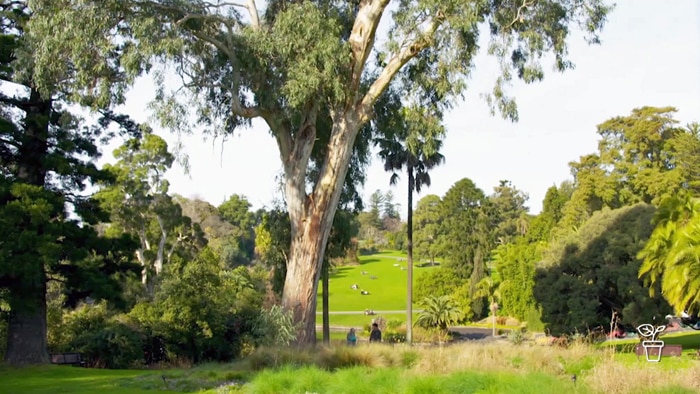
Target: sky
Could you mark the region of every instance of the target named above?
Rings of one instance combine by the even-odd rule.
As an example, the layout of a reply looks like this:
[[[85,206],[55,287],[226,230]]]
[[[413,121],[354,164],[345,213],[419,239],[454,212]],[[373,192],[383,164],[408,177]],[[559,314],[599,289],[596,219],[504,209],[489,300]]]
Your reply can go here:
[[[520,120],[515,124],[491,114],[480,94],[490,91],[498,72],[498,65],[482,51],[476,59],[467,94],[445,117],[447,132],[442,151],[446,159],[445,163],[431,172],[432,184],[413,200],[417,201],[428,194],[444,195],[459,179],[469,178],[488,195],[501,180],[508,180],[529,196],[528,206],[531,213],[538,213],[547,188],[571,178],[568,163],[597,150],[596,126],[611,117],[628,115],[632,109],[644,106],[672,106],[678,109],[676,117],[682,124],[700,120],[700,0],[619,0],[601,35],[602,44],[589,46],[579,34],[569,40],[570,58],[577,67],[562,73],[553,71],[549,63],[543,64],[546,72],[544,81],[528,85],[514,82],[509,91],[517,99]],[[251,128],[242,129],[224,143],[203,139],[196,131],[190,136],[178,137],[166,131],[155,129],[172,147],[180,137],[191,167],[187,175],[179,165],[174,165],[167,175],[171,185],[170,191],[188,197],[195,197],[218,205],[234,193],[246,196],[255,209],[271,206],[271,202],[281,196],[278,184],[281,166],[277,147],[264,122],[256,120]],[[374,156],[368,171],[363,195],[366,202],[374,190],[391,191],[403,211],[407,195],[406,175],[402,176],[396,186],[389,186],[390,174],[385,172],[381,160]],[[132,90],[122,110],[141,122],[149,120],[148,102],[153,98],[153,85],[148,78],[141,78]]]

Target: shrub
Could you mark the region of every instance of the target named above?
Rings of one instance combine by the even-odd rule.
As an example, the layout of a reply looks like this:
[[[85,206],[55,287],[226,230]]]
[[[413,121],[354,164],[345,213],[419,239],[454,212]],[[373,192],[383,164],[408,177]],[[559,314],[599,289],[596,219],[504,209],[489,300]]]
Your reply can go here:
[[[263,309],[260,314],[253,327],[253,335],[256,337],[259,344],[267,346],[288,346],[296,337],[296,332],[291,312],[284,311],[280,306],[274,305],[268,309]]]
[[[389,343],[395,344],[396,343],[405,343],[406,341],[406,333],[404,332],[395,331],[391,330],[388,330],[384,333],[383,337],[383,341]]]
[[[92,305],[84,304],[72,310],[66,310],[55,304],[50,303],[47,307],[47,346],[50,352],[64,352],[75,351],[76,341],[80,340],[83,336],[89,335],[103,329],[107,324],[110,313],[105,304],[101,303]]]
[[[528,330],[532,332],[544,332],[545,328],[544,324],[542,323],[541,316],[541,312],[534,307],[530,307],[527,311],[525,317],[525,321],[527,325]]]
[[[391,319],[386,322],[386,328],[389,329],[397,329],[403,326],[404,324],[404,322],[398,319]]]
[[[512,330],[508,333],[507,337],[509,341],[510,342],[515,345],[517,345],[521,344],[524,340],[524,336],[522,331],[520,330]]]
[[[99,330],[90,331],[78,337],[71,343],[77,351],[81,352],[85,358],[88,365],[96,367],[111,368],[131,368],[143,365],[144,361],[144,355],[143,350],[145,337],[137,328],[116,320],[108,323]]]

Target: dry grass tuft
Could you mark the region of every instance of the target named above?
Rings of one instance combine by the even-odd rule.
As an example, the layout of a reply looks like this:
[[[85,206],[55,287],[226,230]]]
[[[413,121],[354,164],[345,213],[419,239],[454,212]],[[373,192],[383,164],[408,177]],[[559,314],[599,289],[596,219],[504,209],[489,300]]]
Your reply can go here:
[[[609,394],[616,394],[642,392],[665,388],[672,386],[700,392],[700,365],[696,365],[682,369],[667,369],[661,368],[661,364],[642,362],[632,365],[625,365],[619,362],[607,360],[596,366],[585,378],[585,382],[594,391]]]
[[[420,359],[414,369],[432,374],[445,374],[465,370],[528,372],[542,372],[556,374],[568,373],[572,366],[590,364],[596,359],[602,359],[602,354],[582,345],[577,345],[567,349],[555,347],[523,346],[514,346],[507,343],[499,342],[487,344],[467,343],[441,347],[425,348],[420,353]]]

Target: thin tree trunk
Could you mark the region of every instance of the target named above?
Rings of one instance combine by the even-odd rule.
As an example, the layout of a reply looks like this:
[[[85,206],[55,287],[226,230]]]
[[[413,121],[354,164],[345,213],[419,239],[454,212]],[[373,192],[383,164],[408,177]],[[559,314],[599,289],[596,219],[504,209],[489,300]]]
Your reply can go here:
[[[326,262],[323,267],[323,271],[322,278],[323,282],[322,285],[322,306],[323,310],[322,314],[323,322],[323,343],[327,345],[330,344],[330,333],[329,310],[329,262]]]
[[[37,264],[36,269],[41,270],[41,276],[37,278],[36,287],[19,302],[12,303],[9,319],[7,338],[7,349],[5,355],[5,361],[12,365],[44,364],[49,362],[47,345],[46,298],[46,278],[41,265]]]
[[[413,226],[412,221],[413,213],[412,206],[414,185],[415,181],[412,167],[409,163],[408,168],[408,197],[407,220],[407,313],[406,342],[411,345],[412,341],[412,311],[413,296],[412,292],[413,282]]]

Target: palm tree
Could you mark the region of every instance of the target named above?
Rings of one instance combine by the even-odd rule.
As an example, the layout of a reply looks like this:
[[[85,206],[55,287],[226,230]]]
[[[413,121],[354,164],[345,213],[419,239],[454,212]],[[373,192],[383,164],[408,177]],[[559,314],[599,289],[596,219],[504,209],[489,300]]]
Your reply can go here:
[[[410,344],[412,340],[412,295],[413,273],[413,191],[420,193],[423,186],[430,187],[431,181],[428,171],[444,162],[444,156],[438,152],[442,145],[441,137],[446,134],[439,115],[422,108],[403,108],[398,111],[396,121],[377,142],[380,148],[379,155],[385,162],[385,170],[392,173],[390,184],[395,185],[399,178],[398,172],[405,168],[408,178],[407,227],[407,324],[406,342]]]
[[[448,326],[454,324],[463,318],[463,313],[456,302],[449,296],[435,296],[424,299],[423,304],[423,309],[419,315],[416,325],[427,328],[435,327],[439,328],[442,332],[447,332]]]
[[[643,261],[638,275],[649,286],[652,296],[659,287],[661,292],[670,305],[679,312],[689,309],[697,309],[700,302],[700,199],[693,198],[689,194],[679,197],[671,197],[663,200],[655,218],[655,229],[643,249],[639,252],[638,257]]]

